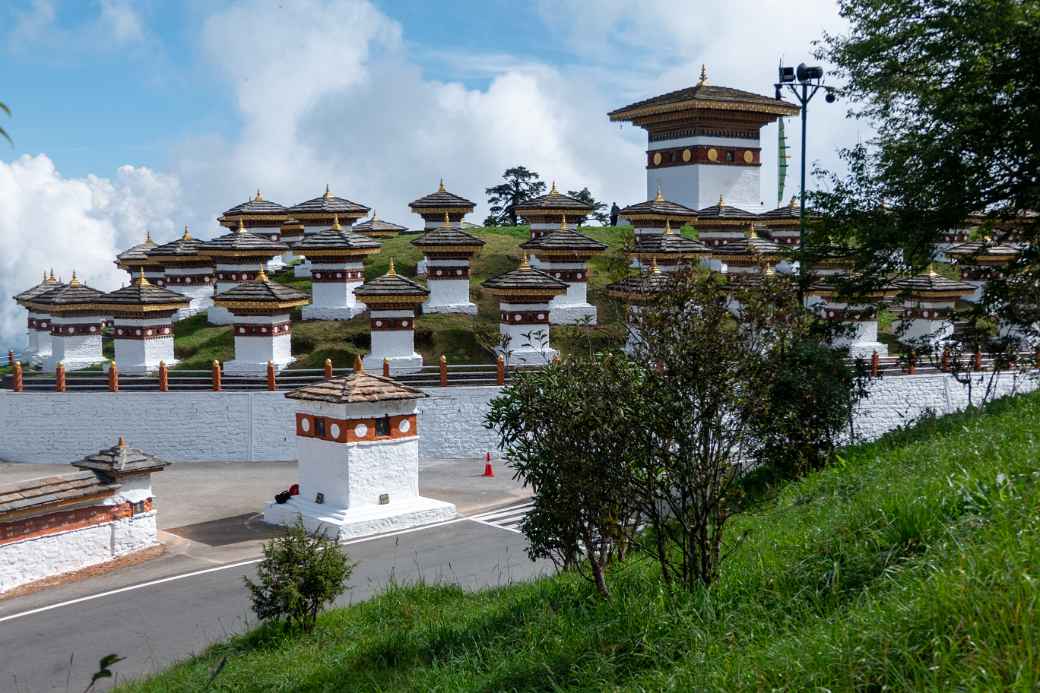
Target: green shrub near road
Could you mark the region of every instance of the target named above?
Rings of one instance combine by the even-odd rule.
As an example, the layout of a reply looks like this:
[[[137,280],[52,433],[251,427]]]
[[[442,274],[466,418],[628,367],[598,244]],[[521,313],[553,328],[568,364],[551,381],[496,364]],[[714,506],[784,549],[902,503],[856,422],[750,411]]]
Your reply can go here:
[[[685,596],[665,597],[649,562],[632,557],[612,579],[613,599],[605,603],[582,578],[566,575],[469,594],[450,586],[398,587],[371,601],[322,615],[313,634],[292,638],[265,628],[227,641],[147,681],[125,686],[130,691],[197,691],[224,656],[229,659],[213,690],[257,691],[384,690],[761,690],[765,689],[1034,690],[1040,683],[1040,590],[1036,566],[1040,565],[1040,393],[993,402],[982,415],[961,414],[926,422],[873,443],[842,451],[839,464],[783,487],[776,497],[732,521],[730,556],[715,586]]]

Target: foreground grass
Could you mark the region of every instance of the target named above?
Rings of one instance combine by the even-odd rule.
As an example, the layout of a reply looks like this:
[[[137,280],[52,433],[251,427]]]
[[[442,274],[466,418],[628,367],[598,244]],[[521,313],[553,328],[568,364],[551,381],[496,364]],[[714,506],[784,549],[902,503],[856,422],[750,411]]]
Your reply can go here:
[[[733,521],[721,579],[713,588],[675,598],[661,591],[652,565],[634,558],[613,572],[614,600],[602,603],[589,585],[573,574],[469,594],[451,586],[396,587],[370,602],[324,614],[314,634],[292,637],[268,627],[229,640],[149,680],[123,686],[128,691],[199,691],[222,660],[227,662],[211,689],[229,691],[456,690],[951,690],[1034,690],[1040,683],[1040,593],[1037,583],[1040,560],[1039,420],[1040,394],[994,402],[983,415],[953,415],[845,451],[838,465],[780,489],[776,497]]]

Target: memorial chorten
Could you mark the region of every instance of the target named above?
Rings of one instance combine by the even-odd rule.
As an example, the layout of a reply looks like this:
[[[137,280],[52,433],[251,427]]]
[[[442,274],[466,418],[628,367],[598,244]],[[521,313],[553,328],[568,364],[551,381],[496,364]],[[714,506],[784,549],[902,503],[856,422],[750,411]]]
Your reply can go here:
[[[946,250],[945,255],[959,267],[962,280],[973,285],[975,289],[973,294],[964,298],[967,302],[981,302],[987,282],[998,276],[1021,255],[1021,250],[1016,246],[1006,243],[995,242],[988,237],[982,240],[960,244]]]
[[[191,236],[186,225],[183,234],[180,238],[146,251],[146,256],[163,269],[164,287],[188,297],[191,301],[188,307],[179,311],[174,317],[175,321],[190,317],[211,307],[214,284],[214,272],[212,262],[209,257],[199,251],[202,242]]]
[[[288,392],[285,397],[296,402],[295,427],[298,467],[299,494],[269,503],[264,510],[264,522],[289,526],[301,519],[306,529],[340,541],[452,519],[455,515],[455,506],[419,495],[419,434],[416,402],[427,394],[390,379],[360,371],[346,377],[323,381]]]
[[[831,274],[811,284],[806,294],[806,305],[819,316],[826,320],[842,323],[847,326],[847,334],[840,335],[832,341],[836,347],[847,347],[851,357],[869,358],[875,352],[882,356],[888,356],[887,346],[878,340],[878,326],[877,303],[891,297],[894,293],[890,288],[870,292],[858,298],[851,298],[843,294],[835,275]]]
[[[781,117],[798,115],[799,107],[782,100],[733,88],[713,85],[708,82],[706,69],[702,67],[700,79],[696,85],[633,103],[608,113],[610,121],[631,123],[647,131],[646,195],[649,199],[658,187],[669,191],[670,198],[692,209],[702,210],[723,195],[740,208],[761,211],[760,169],[762,165],[760,135],[761,128]]]
[[[250,232],[264,237],[272,241],[281,241],[281,227],[290,216],[284,206],[275,202],[264,199],[258,189],[256,195],[250,199],[225,211],[217,220],[219,224],[231,230],[238,228],[240,223]]]
[[[144,241],[118,254],[114,263],[118,268],[123,270],[129,274],[131,279],[135,278],[142,269],[151,283],[161,286],[163,281],[162,267],[157,264],[153,259],[148,257],[146,252],[158,246],[151,238],[150,233],[146,231]]]
[[[41,283],[13,296],[13,300],[28,311],[27,328],[27,348],[24,354],[37,362],[41,362],[51,355],[51,316],[38,305],[33,305],[33,299],[61,286],[51,270],[49,275],[44,271]]]
[[[712,248],[745,238],[745,229],[758,221],[758,216],[743,209],[732,206],[726,203],[724,198],[720,196],[716,204],[699,210],[697,223],[698,237],[707,247]]]
[[[642,340],[635,325],[636,319],[643,307],[651,303],[661,294],[668,290],[671,280],[670,276],[660,270],[655,259],[651,258],[646,269],[636,276],[629,276],[606,286],[606,292],[609,297],[620,301],[625,304],[627,333],[625,352],[631,356]]]
[[[720,262],[722,266],[721,270],[728,274],[761,274],[767,266],[773,266],[785,259],[787,252],[784,247],[771,240],[760,238],[753,225],[748,225],[745,235],[738,239],[712,248],[711,253],[713,260]]]
[[[562,226],[575,231],[593,210],[592,206],[571,196],[559,193],[553,180],[549,193],[519,203],[514,211],[530,225],[530,239],[535,240],[546,234],[556,232]]]
[[[896,280],[892,285],[897,298],[902,301],[901,329],[898,338],[905,343],[911,344],[923,340],[934,344],[948,340],[954,332],[953,318],[957,300],[964,300],[976,291],[974,284],[945,278],[937,274],[932,267],[927,272],[911,277]]]
[[[788,204],[758,215],[759,221],[768,237],[778,244],[790,247],[798,246],[800,242],[800,207],[797,196],[793,196]]]
[[[414,332],[417,307],[425,301],[430,292],[415,282],[397,274],[392,257],[387,273],[355,289],[354,294],[368,306],[371,337],[371,348],[363,363],[366,369],[381,370],[384,360],[388,361],[392,373],[411,373],[419,371],[423,364],[422,356],[416,352],[414,346]]]
[[[521,244],[521,248],[537,256],[539,269],[552,278],[567,284],[567,292],[553,298],[550,304],[550,324],[597,324],[597,309],[588,302],[587,288],[590,271],[588,264],[591,258],[604,252],[608,246],[587,236],[568,226],[566,214],[560,221],[559,230],[549,233],[542,233],[538,237]]]
[[[113,317],[114,360],[121,372],[130,373],[142,373],[157,370],[162,361],[169,367],[175,364],[172,318],[176,312],[185,308],[190,300],[186,296],[151,284],[142,271],[130,285],[103,295],[98,300],[106,314]]]
[[[291,350],[291,310],[308,302],[308,296],[296,290],[270,281],[265,272],[261,269],[252,280],[240,283],[233,288],[214,297],[214,304],[228,310],[235,318],[232,330],[234,337],[235,359],[224,364],[224,370],[228,373],[264,373],[270,361],[278,371],[293,361]]]
[[[68,285],[60,284],[54,288],[31,299],[27,304],[31,311],[48,314],[50,318],[51,340],[51,355],[43,365],[45,370],[54,371],[59,363],[63,363],[67,370],[83,369],[105,360],[102,351],[102,324],[108,315],[100,304],[102,292],[82,284],[74,272]]]
[[[334,214],[332,227],[306,237],[297,244],[297,248],[310,259],[312,302],[301,310],[304,320],[349,320],[365,311],[365,306],[357,301],[353,291],[364,282],[364,257],[380,252],[381,244],[377,241],[340,226],[338,217]]]
[[[446,190],[442,178],[437,191],[408,203],[411,210],[422,217],[424,221],[424,231],[429,232],[439,227],[456,228],[461,228],[464,216],[472,212],[475,208],[475,203],[467,199]],[[427,261],[425,257],[418,263],[417,276],[425,276],[427,272]]]
[[[246,231],[243,220],[239,218],[238,227],[231,232],[198,244],[199,252],[210,258],[215,268],[216,281],[215,293],[220,294],[228,291],[243,282],[254,280],[260,268],[289,249],[283,242],[270,240],[266,237]],[[212,306],[208,311],[208,323],[222,325],[232,324],[235,319],[231,313],[219,306]]]
[[[300,203],[289,208],[288,212],[291,216],[304,224],[304,237],[312,236],[337,224],[350,228],[357,220],[366,216],[370,208],[364,205],[332,194],[327,184],[325,191],[321,196]],[[311,277],[311,259],[307,257],[307,262],[294,266],[294,277]],[[301,252],[296,252],[297,256],[306,254]]]
[[[287,263],[294,259],[295,255],[292,249],[304,237],[305,227],[302,222],[293,218],[289,218],[280,226],[280,240],[289,247],[289,251],[282,254],[282,260]]]
[[[381,219],[373,212],[372,217],[363,221],[355,223],[352,228],[353,231],[374,238],[390,238],[398,235],[408,230],[407,227],[392,223]]]
[[[423,252],[427,263],[427,281],[429,296],[423,306],[424,313],[458,313],[476,315],[477,307],[470,299],[470,269],[472,260],[486,242],[451,224],[446,211],[443,224],[410,242]]]
[[[559,354],[550,344],[550,303],[553,298],[566,292],[569,285],[539,270],[532,268],[525,252],[517,269],[498,275],[487,280],[482,285],[484,289],[499,298],[501,345],[495,349],[512,365],[545,365]]]
[[[697,219],[697,212],[683,205],[665,199],[659,188],[653,199],[628,206],[620,210],[619,215],[630,222],[633,226],[635,237],[637,241],[646,236],[660,235],[664,233],[666,225],[670,225],[680,229],[684,224],[695,224]]]
[[[648,267],[651,262],[663,272],[671,272],[681,268],[693,266],[710,258],[710,251],[706,245],[697,240],[687,238],[675,232],[669,221],[666,221],[663,234],[644,235],[638,238],[632,248],[627,254],[637,267]]]

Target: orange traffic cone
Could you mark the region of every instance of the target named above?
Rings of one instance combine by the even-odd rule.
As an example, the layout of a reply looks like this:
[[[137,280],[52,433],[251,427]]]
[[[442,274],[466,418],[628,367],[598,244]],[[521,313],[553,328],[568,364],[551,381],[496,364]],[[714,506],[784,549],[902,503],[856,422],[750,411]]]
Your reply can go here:
[[[482,477],[495,477],[491,461],[491,453],[487,451],[485,458],[485,466],[484,471]]]

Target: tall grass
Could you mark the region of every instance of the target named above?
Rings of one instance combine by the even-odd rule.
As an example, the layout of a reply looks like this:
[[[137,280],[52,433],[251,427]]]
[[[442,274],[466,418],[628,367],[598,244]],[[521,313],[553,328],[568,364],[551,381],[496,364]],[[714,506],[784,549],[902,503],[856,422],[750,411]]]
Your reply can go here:
[[[838,465],[782,488],[775,497],[733,521],[721,578],[714,587],[678,597],[662,590],[651,562],[631,559],[612,573],[614,599],[603,603],[585,581],[570,574],[471,594],[450,586],[393,587],[376,600],[324,614],[315,633],[299,638],[266,627],[232,639],[153,678],[125,686],[134,691],[196,690],[221,658],[229,658],[214,690],[257,691],[409,690],[424,691],[497,690],[1034,690],[1040,683],[1040,591],[1037,586],[1040,546],[1039,394],[992,402],[983,414],[968,413],[927,421],[874,443],[845,450]]]

